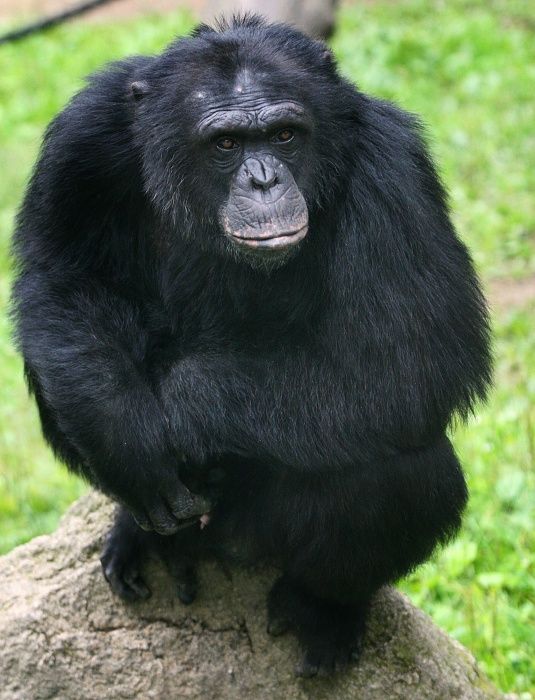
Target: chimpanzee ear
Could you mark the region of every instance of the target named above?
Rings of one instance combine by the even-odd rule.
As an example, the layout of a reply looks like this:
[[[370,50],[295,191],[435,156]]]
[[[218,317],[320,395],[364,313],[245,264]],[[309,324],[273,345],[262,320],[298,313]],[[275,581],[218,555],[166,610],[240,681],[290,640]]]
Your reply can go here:
[[[335,62],[333,52],[329,48],[325,46],[322,53],[322,57],[324,62],[329,64],[333,64]]]
[[[315,44],[316,43],[318,50],[320,60],[323,64],[335,66],[336,61],[335,60],[334,55],[330,48],[327,46],[325,42],[320,40],[316,40]]]
[[[131,94],[136,101],[140,100],[150,92],[149,84],[145,81],[136,81],[131,83],[130,90]]]

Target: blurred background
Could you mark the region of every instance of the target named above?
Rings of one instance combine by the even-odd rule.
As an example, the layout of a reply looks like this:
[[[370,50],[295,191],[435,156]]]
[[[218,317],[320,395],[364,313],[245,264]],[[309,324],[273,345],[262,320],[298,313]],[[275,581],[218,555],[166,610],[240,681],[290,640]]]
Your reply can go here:
[[[336,9],[331,1],[264,1],[245,5],[297,23],[314,33],[328,36],[342,71],[365,91],[392,100],[421,115],[427,125],[431,147],[450,193],[454,222],[473,254],[491,305],[495,339],[496,377],[490,401],[467,426],[458,426],[452,437],[467,473],[471,497],[463,531],[456,541],[399,586],[444,629],[471,649],[500,688],[517,692],[524,699],[535,697],[535,71],[535,3],[530,0],[439,1],[403,0],[345,0]],[[8,305],[12,269],[8,251],[14,216],[47,122],[82,85],[84,76],[108,61],[128,54],[158,52],[174,37],[191,29],[196,19],[241,5],[207,0],[116,0],[75,20],[0,48],[0,554],[35,536],[52,530],[68,505],[87,488],[56,462],[42,440],[34,404],[28,399],[20,361],[11,342]],[[69,0],[1,0],[0,33],[71,6]]]

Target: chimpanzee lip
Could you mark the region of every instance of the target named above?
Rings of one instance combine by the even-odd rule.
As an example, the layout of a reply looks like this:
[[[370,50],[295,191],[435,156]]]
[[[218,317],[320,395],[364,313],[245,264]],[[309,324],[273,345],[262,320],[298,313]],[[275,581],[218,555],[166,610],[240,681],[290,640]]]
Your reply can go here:
[[[250,231],[246,235],[235,232],[229,234],[236,243],[243,246],[248,246],[256,248],[268,248],[273,249],[286,247],[297,244],[305,237],[308,231],[308,223],[298,229],[281,232],[271,235],[265,233],[258,235],[251,235]]]

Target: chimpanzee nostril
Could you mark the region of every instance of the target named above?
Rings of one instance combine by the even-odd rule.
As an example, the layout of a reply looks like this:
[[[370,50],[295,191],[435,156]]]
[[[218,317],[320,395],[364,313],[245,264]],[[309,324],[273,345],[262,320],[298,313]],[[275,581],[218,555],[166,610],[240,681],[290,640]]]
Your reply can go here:
[[[254,189],[259,189],[266,190],[270,188],[277,183],[277,176],[275,175],[274,177],[268,180],[260,181],[254,177],[252,179],[252,185]]]
[[[246,161],[246,169],[250,179],[252,187],[256,189],[268,190],[278,182],[277,174],[275,168],[271,165],[255,158],[251,158]]]

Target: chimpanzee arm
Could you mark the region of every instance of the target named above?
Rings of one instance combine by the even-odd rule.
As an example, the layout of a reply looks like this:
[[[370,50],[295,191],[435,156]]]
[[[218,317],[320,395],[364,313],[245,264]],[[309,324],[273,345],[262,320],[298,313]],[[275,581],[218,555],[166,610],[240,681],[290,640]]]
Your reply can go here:
[[[360,399],[356,382],[349,369],[335,363],[313,351],[300,352],[295,349],[277,357],[253,358],[236,355],[193,355],[176,363],[168,373],[160,379],[158,392],[178,444],[184,442],[185,406],[197,426],[196,436],[202,435],[203,444],[208,444],[210,435],[219,452],[229,452],[307,471],[348,466],[359,460],[367,460],[380,454],[391,453],[394,448],[371,432],[368,408]]]
[[[449,354],[441,357],[439,346],[426,357],[405,331],[405,339],[399,334],[384,338],[381,345],[355,344],[337,356],[332,348],[317,346],[306,349],[288,348],[272,356],[208,355],[193,355],[177,362],[159,382],[158,392],[177,444],[192,443],[186,433],[194,414],[195,434],[206,445],[212,440],[216,449],[307,471],[344,468],[359,462],[368,462],[427,445],[443,434],[455,410],[463,410],[464,385],[455,383],[455,367],[449,368]],[[461,359],[459,365],[464,372],[467,366]]]
[[[39,404],[45,433],[55,450],[76,470],[125,504],[135,513],[139,521],[164,533],[174,531],[178,520],[208,506],[195,500],[177,478],[181,449],[170,440],[167,419],[146,375],[142,361],[147,340],[134,288],[140,279],[141,228],[143,201],[137,156],[132,146],[130,82],[137,71],[151,62],[151,58],[133,58],[117,64],[92,80],[50,124],[19,217],[13,246],[19,272],[13,295],[16,331],[30,383]],[[183,434],[194,435],[191,428]]]
[[[67,441],[78,463],[70,464],[98,486],[127,505],[142,524],[163,533],[175,531],[179,520],[207,510],[209,504],[189,493],[178,477],[178,467],[181,457],[179,447],[170,440],[169,423],[144,371],[142,363],[146,334],[134,305],[101,287],[93,286],[78,288],[71,277],[57,282],[34,270],[20,275],[15,291],[19,343],[33,387],[37,387],[42,409],[53,416],[55,434],[51,442]],[[197,444],[191,427],[184,431]]]

